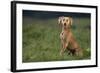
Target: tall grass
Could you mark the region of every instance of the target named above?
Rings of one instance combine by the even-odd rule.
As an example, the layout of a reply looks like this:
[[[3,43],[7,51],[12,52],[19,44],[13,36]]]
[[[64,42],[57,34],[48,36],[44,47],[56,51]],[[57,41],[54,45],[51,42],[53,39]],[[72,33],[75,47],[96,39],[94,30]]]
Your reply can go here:
[[[90,26],[90,19],[88,18],[74,18],[74,21],[72,27],[72,31],[77,41],[80,45],[81,47],[84,51],[84,56],[82,57],[72,56],[67,54],[67,53],[66,51],[64,55],[62,58],[59,54],[61,47],[59,35],[61,31],[61,27],[59,27],[58,23],[57,25],[57,20],[56,18],[52,19],[33,19],[25,17],[23,19],[23,40],[22,45],[23,43],[22,56],[22,61],[25,62],[36,62],[53,61],[70,60],[77,60],[90,59],[91,54],[90,50],[91,52],[90,41],[91,43],[90,38],[91,40],[90,35],[91,35],[90,32],[91,29],[89,28]]]

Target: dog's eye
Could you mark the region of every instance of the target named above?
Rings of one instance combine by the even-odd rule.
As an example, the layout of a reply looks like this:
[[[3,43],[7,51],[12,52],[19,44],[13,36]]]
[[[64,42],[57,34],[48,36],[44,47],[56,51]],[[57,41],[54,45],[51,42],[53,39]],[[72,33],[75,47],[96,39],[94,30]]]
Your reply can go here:
[[[68,22],[68,19],[65,21]]]
[[[65,19],[62,20],[65,21]]]

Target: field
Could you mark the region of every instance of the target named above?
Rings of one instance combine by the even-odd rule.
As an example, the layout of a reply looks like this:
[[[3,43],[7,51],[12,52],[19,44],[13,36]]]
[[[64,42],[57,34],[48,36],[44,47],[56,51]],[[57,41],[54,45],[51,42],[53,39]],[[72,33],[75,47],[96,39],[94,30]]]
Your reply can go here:
[[[82,52],[84,52],[84,56],[83,57],[73,56],[67,54],[67,51],[65,52],[63,57],[62,57],[59,55],[61,47],[59,35],[61,31],[61,27],[57,24],[57,18],[47,19],[41,19],[25,17],[23,19],[23,35],[22,39],[23,37],[22,45],[23,43],[22,56],[22,61],[26,63],[29,62],[37,62],[54,61],[75,60],[79,60],[90,59],[91,55],[91,41],[90,39],[91,35],[90,30],[91,32],[90,23],[90,19],[88,18],[73,18],[72,32],[80,46],[84,51]]]

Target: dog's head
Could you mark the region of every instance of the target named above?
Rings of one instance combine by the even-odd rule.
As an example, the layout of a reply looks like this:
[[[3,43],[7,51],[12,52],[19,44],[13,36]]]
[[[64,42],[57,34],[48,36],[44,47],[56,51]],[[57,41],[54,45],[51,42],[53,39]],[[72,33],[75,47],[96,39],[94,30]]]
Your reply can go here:
[[[58,25],[59,23],[62,27],[62,28],[66,29],[71,27],[70,26],[72,25],[72,18],[70,17],[66,17],[63,16],[59,17],[58,21]]]

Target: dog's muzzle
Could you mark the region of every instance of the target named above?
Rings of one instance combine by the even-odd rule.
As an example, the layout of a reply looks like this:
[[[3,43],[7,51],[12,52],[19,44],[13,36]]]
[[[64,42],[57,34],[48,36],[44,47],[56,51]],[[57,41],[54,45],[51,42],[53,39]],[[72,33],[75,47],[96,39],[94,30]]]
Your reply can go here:
[[[66,23],[64,23],[64,26],[66,26]]]

